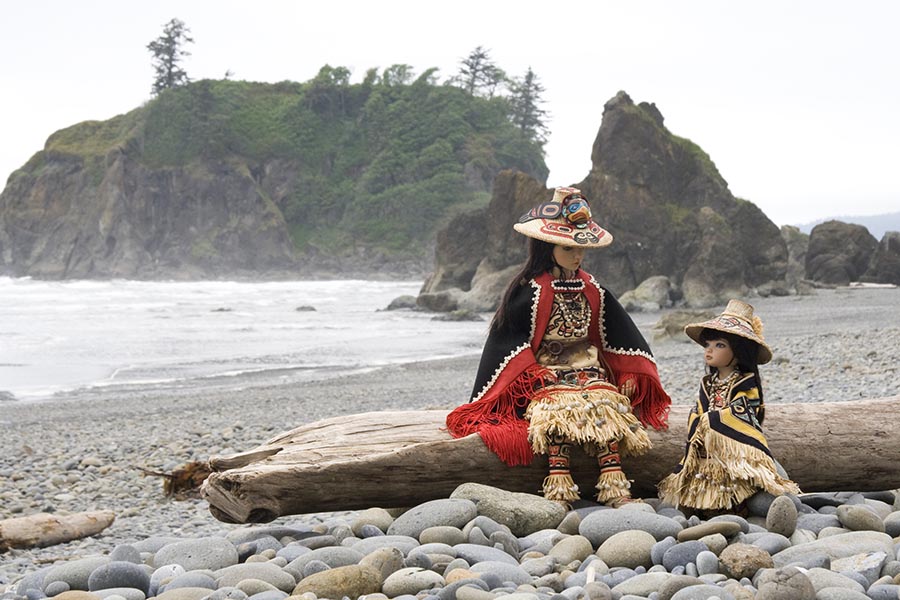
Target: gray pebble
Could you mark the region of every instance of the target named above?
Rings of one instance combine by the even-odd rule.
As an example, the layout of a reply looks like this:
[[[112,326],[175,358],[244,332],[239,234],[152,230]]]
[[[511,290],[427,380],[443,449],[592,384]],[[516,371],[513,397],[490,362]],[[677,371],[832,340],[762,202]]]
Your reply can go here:
[[[747,507],[750,515],[761,517],[766,517],[771,506],[775,498],[775,496],[765,491],[760,491],[747,499]]]
[[[157,568],[151,573],[148,596],[156,596],[162,583],[180,575],[185,573],[185,569],[180,565],[164,565]]]
[[[312,551],[312,550],[295,542],[293,542],[286,545],[276,553],[276,556],[286,559],[288,563],[289,563],[299,557]]]
[[[651,559],[654,565],[663,565],[663,557],[666,551],[677,543],[677,541],[674,536],[670,536],[663,539],[652,546],[651,551]]]
[[[289,594],[285,592],[278,590],[269,590],[250,595],[247,600],[283,600],[289,596]]]
[[[113,561],[99,567],[93,571],[89,577],[88,584],[89,591],[95,591],[110,588],[133,588],[141,590],[145,594],[149,593],[150,581],[150,575],[143,566],[132,562],[122,561]]]
[[[46,586],[44,591],[47,596],[51,597],[55,596],[59,594],[70,590],[69,584],[64,581],[55,581]]]
[[[366,538],[379,536],[383,536],[386,534],[376,526],[371,524],[363,524],[359,529],[358,537],[362,538]]]
[[[884,519],[883,523],[885,528],[885,532],[892,537],[896,537],[900,536],[900,511],[896,511],[891,513]]]
[[[326,571],[330,569],[329,565],[320,560],[310,560],[302,567],[302,578],[307,578],[315,574]]]
[[[224,538],[208,537],[180,541],[163,546],[155,553],[154,564],[162,565],[173,564],[180,564],[187,571],[198,569],[206,569],[215,570],[227,566],[238,563],[239,559],[238,553],[234,544]]]
[[[76,560],[56,565],[47,572],[43,580],[44,589],[46,590],[48,585],[56,581],[63,581],[69,585],[71,590],[88,590],[88,580],[92,572],[97,568],[110,562],[108,557],[95,556]]]
[[[508,564],[519,565],[518,560],[508,554],[504,551],[492,547],[469,544],[459,544],[453,547],[453,548],[459,558],[463,559],[473,565],[478,562],[489,561],[503,562]]]
[[[871,600],[871,598],[865,593],[844,588],[833,587],[817,589],[816,600]]]
[[[893,584],[891,585],[872,585],[867,591],[868,597],[872,600],[897,600],[900,596],[900,585]]]
[[[383,536],[371,537],[356,541],[352,544],[351,548],[361,554],[366,555],[380,548],[393,547],[400,549],[403,554],[406,555],[415,548],[419,546],[418,540],[413,537],[398,535],[385,535]]]
[[[817,591],[826,588],[832,588],[839,587],[860,592],[864,592],[866,588],[855,580],[839,573],[823,568],[812,568],[805,572],[808,577]]]
[[[500,544],[503,548],[503,550],[512,556],[518,556],[521,550],[518,538],[517,538],[507,531],[502,530],[498,530],[491,533],[489,539],[492,545]]]
[[[407,511],[395,519],[386,532],[388,536],[405,536],[416,538],[426,529],[433,526],[445,526],[462,527],[478,515],[475,503],[470,500],[459,498],[449,498],[430,501],[416,506]]]
[[[484,591],[489,591],[490,588],[486,582],[479,578],[470,578],[459,580],[449,584],[438,591],[436,595],[438,600],[457,600],[457,592],[461,587],[468,586],[476,587]]]
[[[450,546],[465,542],[466,538],[463,532],[460,528],[447,526],[435,526],[423,530],[419,537],[419,541],[424,545],[432,543],[441,543]]]
[[[696,558],[696,567],[699,575],[706,575],[718,573],[719,567],[719,563],[718,556],[712,552],[707,550],[699,552]]]
[[[141,554],[133,545],[127,544],[118,544],[109,555],[110,560],[114,562],[117,561],[123,561],[141,564]]]
[[[188,588],[203,588],[212,590],[216,589],[217,585],[215,580],[211,575],[206,572],[200,571],[190,571],[175,577],[170,581],[161,586],[160,591],[163,592],[179,589]]]
[[[695,540],[686,542],[678,543],[666,550],[663,556],[662,563],[667,570],[671,571],[677,566],[683,566],[695,562],[698,554],[704,551],[708,551],[706,545],[701,542]]]
[[[885,528],[883,520],[865,504],[859,504],[857,505],[846,505],[838,507],[836,516],[840,520],[840,524],[847,529],[855,531],[871,531],[884,532]]]
[[[735,600],[734,596],[729,592],[720,587],[713,585],[704,584],[683,588],[676,592],[671,598],[671,600],[711,600],[715,598],[719,600]]]
[[[794,502],[790,497],[784,496],[779,496],[772,501],[766,516],[766,529],[771,532],[786,537],[790,537],[793,533],[797,526],[798,516],[798,511]]]
[[[832,559],[831,564],[831,570],[841,573],[857,573],[863,577],[868,582],[865,587],[867,588],[875,582],[881,575],[882,566],[885,564],[888,554],[882,550],[875,552],[866,552],[842,558]]]
[[[799,514],[796,527],[811,531],[817,534],[823,529],[827,527],[840,527],[841,523],[836,515],[825,515],[816,513],[814,514]]]
[[[499,577],[502,582],[512,582],[517,585],[526,584],[532,581],[532,576],[519,566],[510,564],[505,562],[489,561],[482,561],[471,566],[470,571],[477,573],[491,573]]]
[[[431,569],[433,563],[429,555],[421,552],[413,551],[402,561],[405,568],[419,568],[425,570]]]
[[[106,588],[108,589],[98,590],[91,593],[96,595],[105,600],[145,600],[147,596],[141,590],[133,588]]]
[[[328,547],[336,545],[339,541],[336,536],[329,534],[325,534],[321,535],[315,535],[306,537],[295,542],[297,545],[304,546],[312,550]]]
[[[656,514],[633,510],[619,510],[597,511],[584,517],[579,527],[579,533],[588,539],[594,547],[598,547],[611,536],[622,531],[635,530],[641,530],[651,534],[658,540],[671,536],[675,537],[683,528],[673,520]]]
[[[358,564],[362,560],[365,555],[353,549],[339,546],[318,549],[305,553],[292,561],[283,569],[295,576],[295,579],[300,579],[302,575],[303,569],[307,563],[316,560],[323,562],[331,568]]]
[[[468,570],[470,566],[469,562],[461,558],[456,558],[449,562],[443,572],[443,575],[446,576],[451,572],[456,569],[464,569]]]
[[[775,569],[766,569],[757,579],[757,589],[756,600],[816,600],[816,591],[811,581],[805,574],[795,567],[787,567]]]
[[[480,528],[476,527],[472,527],[468,532],[467,543],[485,546],[493,546],[492,542],[488,538]]]
[[[254,562],[234,565],[215,571],[213,575],[219,587],[237,587],[243,580],[257,580],[270,585],[282,591],[290,593],[294,588],[296,582],[294,577],[286,571],[269,562]]]
[[[773,555],[791,546],[790,540],[782,535],[774,533],[763,533],[759,534],[748,534],[745,538],[744,542],[760,548]]]
[[[232,587],[222,587],[213,591],[210,595],[206,596],[206,600],[245,600],[249,597],[242,590]]]

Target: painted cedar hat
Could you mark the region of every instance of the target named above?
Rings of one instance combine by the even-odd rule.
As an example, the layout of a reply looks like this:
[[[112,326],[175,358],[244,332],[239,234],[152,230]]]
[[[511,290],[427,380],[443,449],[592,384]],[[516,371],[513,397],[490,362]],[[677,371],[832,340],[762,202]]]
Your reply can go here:
[[[521,217],[513,227],[516,231],[524,235],[557,245],[590,248],[602,247],[611,244],[613,240],[612,235],[593,220],[589,204],[579,189],[571,187],[560,187],[555,189],[553,197],[550,201],[537,206]]]
[[[724,312],[712,319],[705,322],[685,325],[684,331],[694,342],[701,343],[699,339],[702,329],[709,329],[728,333],[754,341],[758,344],[758,353],[757,360],[758,364],[764,364],[770,361],[772,357],[772,352],[762,337],[763,331],[763,325],[761,319],[754,315],[754,307],[738,299],[731,299],[728,303]]]

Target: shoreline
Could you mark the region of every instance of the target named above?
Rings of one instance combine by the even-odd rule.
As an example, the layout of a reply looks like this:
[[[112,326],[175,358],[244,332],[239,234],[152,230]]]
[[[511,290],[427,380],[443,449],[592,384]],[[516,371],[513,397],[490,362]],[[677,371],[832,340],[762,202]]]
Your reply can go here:
[[[0,519],[42,512],[77,512],[108,509],[116,512],[116,521],[100,535],[42,549],[9,551],[0,570],[0,584],[53,562],[111,551],[116,545],[151,535],[204,536],[239,527],[215,521],[202,500],[174,501],[163,496],[161,479],[142,475],[139,468],[168,472],[190,461],[247,450],[301,424],[350,413],[404,409],[450,409],[468,400],[480,356],[474,355],[397,364],[354,375],[282,385],[248,385],[243,389],[215,390],[178,389],[151,391],[82,393],[42,402],[39,411],[32,402],[0,402],[0,432],[7,448],[0,460]],[[817,402],[893,396],[899,392],[896,380],[900,350],[900,290],[820,290],[816,295],[750,299],[766,325],[765,336],[774,349],[776,360],[762,367],[767,402]],[[663,383],[676,404],[693,403],[702,369],[699,348],[691,342],[653,340],[652,326],[665,311],[633,314],[655,353]],[[272,524],[323,522],[329,514],[282,517]]]

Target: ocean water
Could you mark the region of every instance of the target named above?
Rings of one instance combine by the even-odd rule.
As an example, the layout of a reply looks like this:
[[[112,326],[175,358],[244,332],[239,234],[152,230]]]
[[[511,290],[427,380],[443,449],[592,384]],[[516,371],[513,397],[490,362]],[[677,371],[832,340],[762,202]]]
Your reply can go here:
[[[249,378],[257,382],[279,382],[318,379],[393,364],[479,353],[486,335],[487,321],[461,322],[433,321],[432,314],[407,310],[383,311],[396,296],[417,294],[422,282],[344,281],[237,282],[41,281],[24,278],[0,278],[0,396],[7,400],[38,400],[112,386],[124,386],[131,390],[162,387],[181,388],[245,385]]]

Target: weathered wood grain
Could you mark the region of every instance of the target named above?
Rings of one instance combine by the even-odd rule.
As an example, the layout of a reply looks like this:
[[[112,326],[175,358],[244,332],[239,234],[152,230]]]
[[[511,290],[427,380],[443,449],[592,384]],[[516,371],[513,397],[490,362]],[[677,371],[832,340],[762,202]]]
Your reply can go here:
[[[209,459],[213,472],[200,490],[215,517],[228,522],[265,522],[283,515],[380,507],[404,507],[447,496],[462,482],[476,482],[513,491],[538,493],[546,471],[546,457],[538,457],[527,467],[508,467],[486,448],[478,434],[454,440],[444,428],[447,410],[370,412],[328,419],[304,425],[276,437],[261,446],[244,453]],[[768,404],[765,431],[774,455],[804,491],[878,491],[900,487],[900,397],[830,403]],[[667,432],[649,431],[654,448],[645,456],[624,458],[623,467],[634,483],[635,495],[655,495],[655,484],[672,470],[683,452],[689,406],[673,406]],[[599,474],[595,461],[576,450],[572,459],[573,475],[586,497]]]
[[[12,549],[20,549],[50,546],[94,535],[104,530],[115,520],[113,511],[93,511],[63,515],[41,513],[0,520],[0,553]]]

